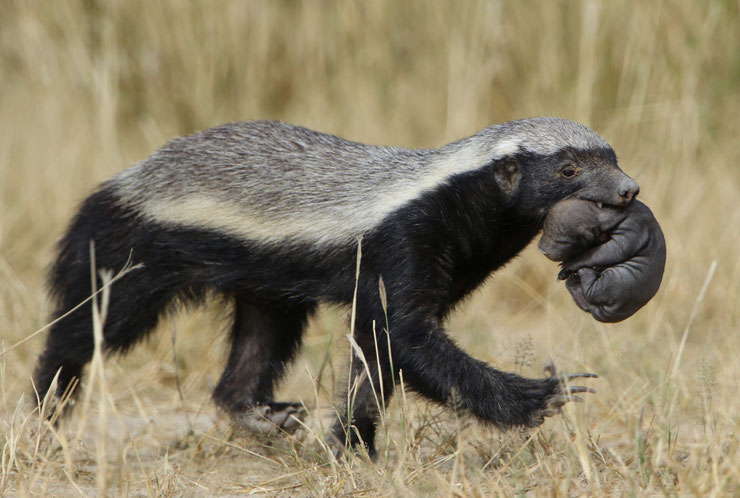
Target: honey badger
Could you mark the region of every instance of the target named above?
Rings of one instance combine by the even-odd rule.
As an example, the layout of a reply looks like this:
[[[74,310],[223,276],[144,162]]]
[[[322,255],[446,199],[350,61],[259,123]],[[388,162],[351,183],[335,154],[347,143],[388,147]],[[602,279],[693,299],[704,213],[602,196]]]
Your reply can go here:
[[[615,154],[607,142],[585,126],[559,118],[535,118],[498,124],[438,149],[409,149],[366,145],[280,122],[262,121],[231,123],[173,140],[146,159],[105,182],[84,201],[59,244],[58,256],[48,279],[57,304],[55,318],[69,311],[90,295],[90,240],[94,241],[97,268],[120,269],[130,258],[144,266],[114,283],[104,330],[105,349],[122,353],[149,334],[172,303],[199,302],[211,291],[234,301],[230,355],[212,396],[218,405],[237,417],[258,409],[280,423],[294,404],[273,402],[273,388],[299,347],[306,322],[321,302],[351,304],[355,292],[358,240],[362,251],[356,294],[355,339],[366,359],[369,375],[360,361],[352,361],[351,384],[359,385],[350,411],[343,407],[333,429],[336,445],[362,443],[373,453],[378,407],[372,388],[390,398],[399,369],[407,385],[431,400],[455,405],[498,427],[535,426],[586,387],[563,387],[562,375],[531,379],[497,370],[467,355],[446,335],[442,323],[454,305],[515,256],[534,238],[551,206],[564,198],[579,198],[614,206],[628,205],[639,190],[638,184],[619,169]],[[91,308],[84,305],[51,327],[35,376],[35,389],[44,397],[59,369],[58,396],[81,374],[93,351]],[[379,294],[379,278],[385,282],[389,334],[385,334],[386,318]]]

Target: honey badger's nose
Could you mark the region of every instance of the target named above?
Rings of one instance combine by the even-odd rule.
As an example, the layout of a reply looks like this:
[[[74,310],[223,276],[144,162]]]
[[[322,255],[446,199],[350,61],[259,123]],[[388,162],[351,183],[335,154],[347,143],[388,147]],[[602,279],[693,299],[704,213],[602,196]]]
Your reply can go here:
[[[621,197],[625,204],[630,203],[633,198],[639,193],[640,188],[638,183],[631,178],[627,177],[620,185],[618,189],[619,196]]]

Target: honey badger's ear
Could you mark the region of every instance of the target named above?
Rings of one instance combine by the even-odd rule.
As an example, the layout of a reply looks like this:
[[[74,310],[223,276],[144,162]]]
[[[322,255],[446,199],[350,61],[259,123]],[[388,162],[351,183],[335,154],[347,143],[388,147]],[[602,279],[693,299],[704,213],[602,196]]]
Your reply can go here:
[[[519,183],[520,176],[519,165],[515,159],[510,157],[506,157],[494,162],[493,167],[494,179],[503,193],[507,195],[512,195],[516,190]]]

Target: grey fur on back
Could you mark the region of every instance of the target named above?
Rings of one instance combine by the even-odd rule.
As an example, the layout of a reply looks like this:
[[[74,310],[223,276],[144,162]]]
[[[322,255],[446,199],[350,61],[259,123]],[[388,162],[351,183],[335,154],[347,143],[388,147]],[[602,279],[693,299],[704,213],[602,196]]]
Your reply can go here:
[[[256,121],[225,124],[187,137],[174,139],[147,159],[118,175],[109,184],[124,203],[155,222],[211,229],[246,239],[267,243],[298,241],[320,244],[339,244],[348,242],[378,225],[387,215],[418,196],[441,185],[451,176],[483,167],[495,159],[521,151],[550,155],[568,146],[578,149],[609,148],[604,140],[585,126],[559,118],[534,118],[491,126],[474,135],[438,149],[414,149],[365,145],[301,127],[273,121]]]

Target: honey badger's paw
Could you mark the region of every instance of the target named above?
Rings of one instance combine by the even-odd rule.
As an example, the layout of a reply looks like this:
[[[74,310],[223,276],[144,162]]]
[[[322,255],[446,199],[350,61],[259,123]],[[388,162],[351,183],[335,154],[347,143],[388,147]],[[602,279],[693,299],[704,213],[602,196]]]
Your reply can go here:
[[[280,432],[293,433],[301,427],[301,423],[305,420],[307,413],[302,404],[293,402],[270,402],[261,404],[246,412],[233,415],[235,423],[241,427],[253,432],[266,435],[275,434]]]
[[[558,374],[556,368],[552,362],[543,369],[548,376],[543,381],[550,385],[550,394],[544,398],[544,406],[532,412],[530,418],[528,425],[530,427],[536,427],[540,425],[544,422],[545,417],[550,417],[563,412],[561,411],[562,406],[569,402],[583,402],[582,398],[574,395],[580,393],[595,393],[596,391],[590,387],[570,385],[570,381],[579,378],[598,378],[598,375],[592,373]]]

